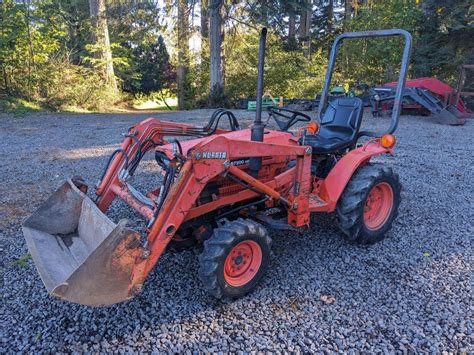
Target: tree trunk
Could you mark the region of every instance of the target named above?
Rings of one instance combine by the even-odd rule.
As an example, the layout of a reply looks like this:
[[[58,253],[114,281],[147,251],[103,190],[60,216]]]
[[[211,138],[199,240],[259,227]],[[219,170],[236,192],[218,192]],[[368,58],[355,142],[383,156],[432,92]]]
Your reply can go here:
[[[346,21],[350,19],[352,14],[353,9],[352,6],[352,0],[345,0],[345,7],[344,18]]]
[[[224,89],[223,85],[222,64],[221,51],[222,53],[222,10],[223,0],[210,0],[210,4],[209,8],[210,12],[210,29],[209,33],[210,39],[210,97],[211,105],[219,104],[219,102],[222,98]]]
[[[310,37],[310,33],[312,17],[312,0],[305,0],[305,10],[301,11],[300,18],[300,25],[298,29],[298,37],[303,45],[304,52],[304,56],[308,59],[310,58],[310,48],[311,42]]]
[[[348,29],[348,22],[351,18],[353,9],[352,4],[352,0],[345,0],[344,22],[344,29],[347,33]],[[343,59],[345,64],[342,71],[343,71],[344,76],[347,77],[349,68],[350,68],[349,61],[349,55],[348,48],[347,46],[343,46]]]
[[[29,52],[28,61],[28,85],[30,93],[31,95],[32,87],[31,88],[32,71],[36,69],[35,68],[34,53],[32,39],[31,35],[30,14],[30,5],[25,1],[27,0],[23,0],[23,4],[25,8],[25,12],[24,14],[26,27],[27,29],[27,36]]]
[[[326,8],[327,24],[327,30],[328,34],[331,34],[333,32],[334,14],[333,0],[329,0]]]
[[[310,1],[305,1],[307,9],[305,9],[301,12],[300,17],[300,26],[298,30],[298,34],[301,41],[307,41],[310,32],[312,16],[312,1],[308,0]]]
[[[300,40],[303,40],[305,36],[306,22],[306,11],[302,11],[300,15],[300,25],[298,29],[298,36]]]
[[[94,30],[93,33],[95,43],[99,48],[97,55],[103,62],[104,67],[103,72],[104,77],[107,83],[114,91],[118,91],[116,78],[115,78],[112,58],[106,13],[106,7],[105,0],[89,0],[90,10],[90,14]]]
[[[177,0],[178,8],[178,22],[177,26],[178,48],[178,59],[177,78],[178,100],[178,109],[182,110],[186,109],[186,104],[187,78],[189,63],[189,21],[187,0]]]
[[[208,4],[208,0],[201,0],[201,19],[200,17],[201,23],[201,37],[207,39],[209,36],[209,15]]]
[[[294,39],[295,38],[296,30],[296,17],[294,12],[292,10],[289,14],[289,19],[288,32],[288,36],[290,41]]]

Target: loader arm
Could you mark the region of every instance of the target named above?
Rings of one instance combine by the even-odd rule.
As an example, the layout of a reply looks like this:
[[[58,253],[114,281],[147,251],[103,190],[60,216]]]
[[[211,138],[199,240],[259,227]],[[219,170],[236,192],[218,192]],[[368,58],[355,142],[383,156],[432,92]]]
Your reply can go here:
[[[246,182],[256,191],[264,195],[283,202],[289,208],[288,220],[291,225],[298,227],[309,224],[309,203],[308,199],[311,182],[310,181],[311,150],[306,147],[239,140],[217,135],[206,140],[194,148],[184,164],[177,180],[169,192],[160,210],[156,210],[152,220],[152,224],[148,230],[148,242],[142,255],[137,258],[131,283],[132,287],[132,293],[140,290],[147,275],[154,266],[179,227],[191,210],[196,200],[208,182],[218,175],[232,175]],[[267,156],[285,156],[296,157],[296,166],[265,184],[255,179],[249,174],[229,164],[229,161],[249,157],[264,157]],[[285,199],[275,188],[291,179],[294,187],[298,187]],[[206,156],[217,156],[221,158],[202,158]],[[220,153],[211,155],[205,153]],[[248,198],[253,197],[249,193]]]
[[[160,210],[157,206],[148,206],[134,196],[132,187],[127,184],[127,177],[133,173],[144,154],[153,147],[166,143],[164,136],[206,136],[210,133],[216,135],[228,132],[212,126],[201,128],[188,125],[165,122],[154,119],[148,119],[129,130],[121,147],[113,153],[97,187],[97,199],[95,204],[85,193],[88,187],[83,181],[75,178],[67,181],[25,221],[22,227],[27,244],[39,273],[49,293],[54,296],[77,303],[94,306],[109,305],[132,298],[134,289],[132,283],[136,262],[147,255],[147,239],[127,227],[127,221],[123,220],[116,224],[103,213],[108,207],[115,197],[119,197],[149,220]]]
[[[116,187],[119,183],[119,179],[124,179],[133,174],[138,164],[145,153],[156,146],[166,144],[165,136],[186,136],[191,137],[200,136],[204,136],[211,131],[209,127],[201,128],[187,124],[181,124],[163,121],[153,118],[149,118],[130,128],[120,148],[113,153],[97,185],[96,190],[97,199],[96,204],[102,212],[106,212],[116,195],[117,191]],[[217,134],[228,132],[227,130],[219,129],[212,130]]]

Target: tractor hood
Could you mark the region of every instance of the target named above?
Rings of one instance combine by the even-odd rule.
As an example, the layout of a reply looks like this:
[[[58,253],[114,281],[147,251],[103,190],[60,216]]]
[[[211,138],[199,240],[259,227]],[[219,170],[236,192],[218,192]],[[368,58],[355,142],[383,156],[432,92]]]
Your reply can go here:
[[[201,144],[213,139],[217,136],[224,136],[235,140],[250,141],[251,139],[251,129],[244,129],[242,130],[226,132],[218,135],[214,135],[207,137],[193,139],[180,141],[179,144],[175,142],[160,146],[155,149],[156,151],[164,153],[170,160],[174,157],[176,153],[180,152],[180,148],[181,146],[183,156],[187,156],[190,151]],[[267,143],[275,143],[282,144],[282,142],[286,137],[288,145],[298,145],[298,138],[288,132],[264,130],[264,141]]]

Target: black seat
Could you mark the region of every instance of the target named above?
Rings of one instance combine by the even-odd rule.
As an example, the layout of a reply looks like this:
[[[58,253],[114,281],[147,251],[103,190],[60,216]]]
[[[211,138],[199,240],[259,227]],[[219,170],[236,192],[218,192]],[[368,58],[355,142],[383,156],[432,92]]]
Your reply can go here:
[[[317,134],[308,134],[300,139],[300,144],[312,146],[313,154],[331,153],[354,146],[357,140],[363,114],[363,101],[359,98],[342,97],[335,100],[329,103],[322,119],[320,129]]]

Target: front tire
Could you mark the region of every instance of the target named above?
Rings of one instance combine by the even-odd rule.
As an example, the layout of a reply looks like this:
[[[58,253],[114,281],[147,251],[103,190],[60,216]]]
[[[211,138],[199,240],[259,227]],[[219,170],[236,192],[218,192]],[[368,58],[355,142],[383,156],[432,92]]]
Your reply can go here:
[[[271,239],[263,226],[249,219],[239,219],[231,222],[227,222],[221,227],[215,229],[213,235],[204,242],[204,248],[199,261],[199,275],[205,289],[216,298],[239,298],[252,291],[263,277],[270,263]]]
[[[375,165],[367,164],[357,170],[346,187],[343,194],[338,203],[337,208],[339,227],[342,231],[348,240],[362,244],[371,244],[382,240],[390,229],[394,220],[398,213],[398,209],[401,199],[401,186],[398,175],[394,173],[390,167],[379,165]]]

